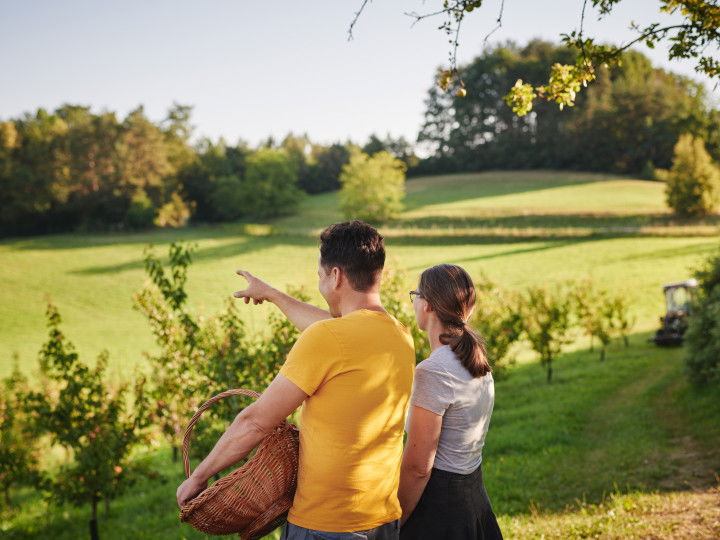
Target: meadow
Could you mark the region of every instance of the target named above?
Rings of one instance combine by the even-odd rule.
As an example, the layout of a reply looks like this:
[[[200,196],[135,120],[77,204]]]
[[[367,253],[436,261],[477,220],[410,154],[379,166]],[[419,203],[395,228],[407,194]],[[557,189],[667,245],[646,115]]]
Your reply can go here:
[[[547,172],[496,172],[416,178],[407,182],[406,212],[383,228],[391,265],[406,272],[409,290],[423,268],[445,261],[462,265],[475,277],[486,276],[507,289],[592,278],[605,288],[621,291],[630,298],[635,323],[628,348],[614,341],[603,363],[581,337],[556,361],[554,382],[549,386],[532,353],[520,351],[519,359],[496,384],[496,406],[484,454],[484,473],[488,490],[507,538],[711,538],[720,536],[720,498],[717,487],[720,464],[720,395],[714,390],[698,391],[688,386],[683,373],[682,349],[661,349],[647,342],[664,308],[661,285],[684,279],[720,246],[717,218],[678,222],[664,207],[663,184],[606,175]],[[316,290],[317,232],[338,219],[335,193],[305,198],[298,214],[263,224],[246,223],[122,234],[67,235],[11,239],[0,242],[0,277],[4,284],[0,306],[0,376],[9,372],[14,351],[23,370],[32,373],[37,352],[45,337],[43,297],[50,295],[64,317],[63,329],[87,362],[105,347],[110,353],[110,364],[118,377],[129,377],[134,368],[146,369],[141,351],[153,350],[152,336],[140,314],[132,310],[132,294],[144,284],[143,251],[149,243],[163,256],[171,241],[192,241],[198,246],[188,281],[191,308],[212,312],[245,283],[233,271],[242,267],[279,286],[302,284],[320,304]],[[168,447],[139,452],[137,457],[159,472],[131,487],[131,493],[114,502],[107,520],[101,523],[101,535],[107,538],[205,538],[177,521],[174,492],[182,477],[180,464],[170,463]],[[0,517],[0,530],[10,538],[80,538],[86,535],[87,510],[49,507],[30,489],[13,492],[16,508]],[[251,332],[262,332],[269,306],[241,306],[242,317]]]
[[[407,272],[410,289],[422,268],[442,262],[462,264],[475,278],[484,275],[506,288],[591,277],[604,287],[625,292],[631,298],[638,331],[653,328],[662,309],[661,284],[689,278],[691,270],[718,247],[718,220],[714,218],[677,224],[664,205],[663,184],[596,174],[548,172],[502,172],[417,178],[407,183],[406,213],[381,229],[386,238],[390,264]],[[316,303],[322,303],[316,289],[317,233],[327,224],[341,220],[334,193],[305,198],[297,215],[262,224],[233,224],[121,234],[75,234],[11,239],[0,242],[0,377],[10,372],[15,352],[22,370],[32,372],[37,352],[45,337],[44,315],[46,297],[56,303],[64,319],[64,329],[86,361],[91,361],[103,348],[109,351],[111,368],[122,376],[143,365],[142,351],[153,351],[152,337],[143,317],[132,309],[132,295],[144,285],[143,250],[152,244],[162,256],[171,241],[195,242],[198,248],[189,275],[190,308],[214,313],[231,293],[244,287],[244,280],[233,273],[241,267],[282,288],[291,285],[304,285]],[[262,332],[269,307],[243,307],[242,316],[250,332]]]

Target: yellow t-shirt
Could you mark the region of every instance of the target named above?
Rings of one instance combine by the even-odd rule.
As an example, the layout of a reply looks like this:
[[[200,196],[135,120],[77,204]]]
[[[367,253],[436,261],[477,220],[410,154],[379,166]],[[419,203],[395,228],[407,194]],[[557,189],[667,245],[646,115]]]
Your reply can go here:
[[[300,414],[300,456],[297,492],[287,520],[300,527],[330,532],[348,532],[370,529],[397,519],[402,515],[397,495],[403,444],[403,431],[415,366],[412,338],[403,325],[386,313],[359,309],[343,317],[316,322],[304,331],[290,352],[280,372],[308,395]]]

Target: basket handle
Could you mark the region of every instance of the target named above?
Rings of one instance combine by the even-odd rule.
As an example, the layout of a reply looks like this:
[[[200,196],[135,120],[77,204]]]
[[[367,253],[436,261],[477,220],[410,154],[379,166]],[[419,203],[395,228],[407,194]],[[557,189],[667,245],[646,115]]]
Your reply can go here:
[[[244,395],[256,399],[261,395],[253,390],[237,389],[231,389],[218,394],[207,401],[198,409],[191,419],[184,436],[182,450],[185,475],[188,479],[191,472],[190,470],[189,457],[190,437],[193,429],[199,418],[205,410],[218,401],[226,397],[234,395]]]

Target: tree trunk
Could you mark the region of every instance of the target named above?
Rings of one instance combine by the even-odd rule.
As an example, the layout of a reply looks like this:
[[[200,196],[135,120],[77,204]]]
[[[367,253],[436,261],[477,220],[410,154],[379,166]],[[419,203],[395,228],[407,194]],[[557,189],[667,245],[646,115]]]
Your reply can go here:
[[[10,486],[6,484],[4,487],[4,494],[5,504],[7,508],[9,508],[11,504],[10,495]]]
[[[594,337],[591,333],[590,340],[590,352],[592,353],[594,350]]]
[[[99,540],[98,528],[97,519],[97,508],[98,498],[96,494],[94,494],[92,500],[92,517],[89,523],[89,527],[91,540]]]
[[[553,370],[552,366],[550,362],[548,362],[547,367],[547,382],[550,383],[552,382],[552,378]]]
[[[604,361],[605,359],[605,347],[602,347],[600,350],[600,361]]]
[[[177,446],[173,446],[172,451],[173,449],[173,458],[172,456],[173,463],[177,463],[178,461],[178,448]]]
[[[104,496],[104,518],[106,521],[109,517],[110,506],[109,501],[110,500],[108,496]]]
[[[623,335],[623,340],[626,348],[629,347],[629,340],[627,335]]]

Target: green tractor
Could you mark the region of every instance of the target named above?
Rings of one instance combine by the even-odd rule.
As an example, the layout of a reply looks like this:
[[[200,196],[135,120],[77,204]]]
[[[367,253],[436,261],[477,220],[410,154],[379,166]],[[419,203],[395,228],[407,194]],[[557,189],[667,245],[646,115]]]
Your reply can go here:
[[[666,314],[660,318],[661,327],[656,331],[655,336],[650,340],[661,346],[678,346],[682,344],[684,334],[688,325],[687,320],[690,314],[698,283],[694,278],[681,282],[667,284],[662,287],[666,303]]]

